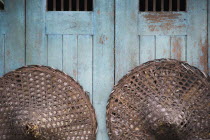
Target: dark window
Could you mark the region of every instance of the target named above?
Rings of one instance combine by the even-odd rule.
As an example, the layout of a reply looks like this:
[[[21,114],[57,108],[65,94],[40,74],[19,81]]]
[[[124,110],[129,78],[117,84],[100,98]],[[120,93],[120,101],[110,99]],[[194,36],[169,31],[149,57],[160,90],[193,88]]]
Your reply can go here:
[[[141,12],[150,11],[154,12],[163,11],[169,12],[172,11],[186,11],[187,0],[139,0],[139,9]]]
[[[93,0],[47,0],[47,10],[50,11],[93,11]]]
[[[0,10],[4,10],[4,0],[0,0]]]

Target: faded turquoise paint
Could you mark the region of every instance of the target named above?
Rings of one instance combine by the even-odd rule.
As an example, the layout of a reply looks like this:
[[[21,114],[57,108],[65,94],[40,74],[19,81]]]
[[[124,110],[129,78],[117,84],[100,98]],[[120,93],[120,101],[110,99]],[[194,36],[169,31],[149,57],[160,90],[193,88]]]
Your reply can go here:
[[[35,64],[48,65],[62,70],[71,76],[79,82],[89,94],[97,114],[98,128],[97,140],[108,140],[106,128],[106,104],[114,84],[125,74],[131,69],[138,65],[150,60],[164,57],[185,60],[205,71],[210,68],[210,55],[206,52],[210,51],[210,45],[207,47],[207,0],[197,1],[199,0],[188,0],[188,12],[174,12],[170,13],[162,12],[156,13],[146,12],[142,13],[138,11],[139,0],[94,0],[94,12],[46,12],[46,0],[5,0],[5,11],[0,11],[0,28],[0,75],[6,72],[15,69],[25,64]],[[210,1],[208,7],[210,10]],[[116,39],[114,45],[114,37]],[[24,8],[26,3],[26,10]],[[210,20],[208,24],[210,27]]]
[[[210,0],[208,0],[208,73],[210,76]]]
[[[0,73],[1,75],[6,72],[8,72],[24,65],[25,65],[25,7],[25,0],[5,0],[5,9],[4,11],[0,11],[0,16],[1,20],[0,21],[0,33],[1,39],[3,36],[3,45],[2,47],[2,42],[0,43],[1,49],[1,56],[4,51],[4,59],[1,59],[0,62],[1,65],[4,64],[4,66],[1,66]]]

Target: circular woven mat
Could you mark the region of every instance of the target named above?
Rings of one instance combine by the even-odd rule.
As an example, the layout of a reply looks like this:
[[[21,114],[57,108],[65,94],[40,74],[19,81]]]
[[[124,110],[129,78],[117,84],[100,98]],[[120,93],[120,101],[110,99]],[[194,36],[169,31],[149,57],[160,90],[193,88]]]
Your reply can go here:
[[[197,68],[191,66],[186,63],[174,60],[161,59],[161,60],[150,61],[132,70],[130,73],[123,77],[115,87],[110,97],[107,107],[107,124],[109,135],[112,140],[187,140],[210,139],[210,134],[209,115],[210,109],[209,105],[210,87],[209,77],[200,72]]]
[[[31,66],[18,69],[3,76],[0,80],[0,140],[35,140],[33,139],[42,140],[94,140],[96,137],[96,130],[97,126],[95,113],[88,96],[83,90],[81,86],[70,77],[60,71],[44,66]]]

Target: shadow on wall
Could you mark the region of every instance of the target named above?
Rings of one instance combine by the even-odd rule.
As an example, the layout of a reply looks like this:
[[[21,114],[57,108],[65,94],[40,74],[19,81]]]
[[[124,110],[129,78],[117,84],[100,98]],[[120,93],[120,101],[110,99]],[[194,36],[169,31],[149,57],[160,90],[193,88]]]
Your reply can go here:
[[[0,0],[0,10],[3,10],[4,8],[4,0]]]

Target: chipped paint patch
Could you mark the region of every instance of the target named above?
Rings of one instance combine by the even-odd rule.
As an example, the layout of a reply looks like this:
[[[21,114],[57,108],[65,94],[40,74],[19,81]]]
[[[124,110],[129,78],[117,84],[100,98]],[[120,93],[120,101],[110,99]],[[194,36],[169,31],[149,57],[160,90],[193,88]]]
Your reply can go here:
[[[199,58],[200,65],[204,68],[204,72],[208,73],[208,47],[207,40],[204,41],[204,42],[201,40],[200,39],[199,46],[200,48],[202,53]]]

